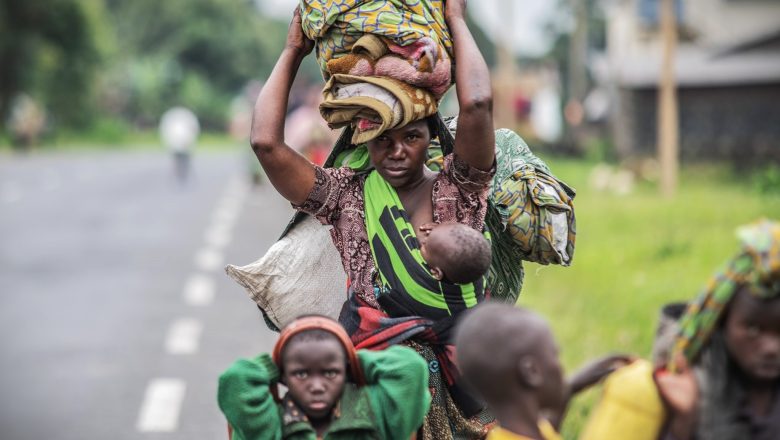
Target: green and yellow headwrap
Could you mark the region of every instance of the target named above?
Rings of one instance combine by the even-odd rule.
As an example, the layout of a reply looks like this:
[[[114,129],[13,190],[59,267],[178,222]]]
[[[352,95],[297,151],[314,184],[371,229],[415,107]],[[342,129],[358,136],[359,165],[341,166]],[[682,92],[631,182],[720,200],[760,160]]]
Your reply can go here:
[[[741,251],[727,263],[725,267],[713,277],[695,300],[689,304],[679,323],[680,329],[673,348],[669,366],[671,370],[677,370],[673,362],[678,353],[682,353],[689,362],[695,358],[709,339],[726,307],[740,287],[749,285],[749,292],[756,297],[768,299],[780,296],[780,223],[768,220],[763,220],[741,227],[736,231],[741,244]]]

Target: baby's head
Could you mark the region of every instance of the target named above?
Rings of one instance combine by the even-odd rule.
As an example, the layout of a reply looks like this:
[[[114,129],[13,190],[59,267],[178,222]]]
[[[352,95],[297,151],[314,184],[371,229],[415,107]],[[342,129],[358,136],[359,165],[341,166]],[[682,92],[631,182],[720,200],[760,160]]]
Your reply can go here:
[[[281,373],[281,382],[285,384],[292,399],[311,421],[315,422],[329,418],[336,404],[340,400],[347,380],[356,376],[357,364],[354,347],[345,331],[336,321],[324,316],[306,316],[297,319],[286,326],[282,331],[273,352],[273,358]]]
[[[489,242],[481,233],[465,225],[454,222],[437,224],[431,223],[422,225],[418,236],[421,254],[427,263],[433,276],[439,280],[445,280],[453,283],[464,284],[474,282],[486,274],[490,266],[492,254]]]
[[[753,295],[748,291],[749,286],[744,286],[736,292],[727,309],[725,318],[722,324],[726,347],[730,356],[743,373],[751,380],[760,383],[773,383],[780,380],[780,291],[774,297],[766,298],[760,298]]]
[[[458,366],[467,383],[484,398],[490,407],[504,414],[516,407],[518,402],[533,399],[538,409],[558,409],[562,403],[564,395],[564,381],[562,369],[558,357],[558,348],[547,322],[537,314],[525,309],[495,302],[485,302],[468,311],[458,325],[455,338]]]

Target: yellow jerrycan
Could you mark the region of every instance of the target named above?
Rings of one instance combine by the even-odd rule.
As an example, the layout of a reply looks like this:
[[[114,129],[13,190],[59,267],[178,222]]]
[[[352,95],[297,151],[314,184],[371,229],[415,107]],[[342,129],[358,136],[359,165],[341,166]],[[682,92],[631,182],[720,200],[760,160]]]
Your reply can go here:
[[[591,414],[579,439],[584,440],[657,440],[665,420],[665,409],[654,381],[652,364],[648,360],[639,359],[609,375],[603,384],[603,393],[601,399]]]

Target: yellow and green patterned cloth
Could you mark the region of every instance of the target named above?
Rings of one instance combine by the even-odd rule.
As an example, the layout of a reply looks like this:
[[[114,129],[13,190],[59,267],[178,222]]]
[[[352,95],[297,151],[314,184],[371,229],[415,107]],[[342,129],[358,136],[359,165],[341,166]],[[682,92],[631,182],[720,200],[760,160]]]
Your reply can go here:
[[[327,61],[349,54],[354,44],[365,34],[369,33],[388,38],[401,46],[410,45],[425,37],[429,37],[444,48],[452,59],[452,41],[443,15],[444,0],[300,0],[300,4],[303,30],[307,37],[315,41],[316,54],[323,76],[327,78]]]
[[[732,298],[742,286],[748,286],[751,294],[759,298],[772,298],[780,296],[780,223],[768,220],[762,220],[755,223],[739,228],[737,234],[741,244],[741,250],[709,282],[705,288],[694,301],[689,304],[679,323],[680,328],[670,356],[670,369],[675,370],[674,360],[681,352],[689,362],[694,360],[701,350],[705,346]]]

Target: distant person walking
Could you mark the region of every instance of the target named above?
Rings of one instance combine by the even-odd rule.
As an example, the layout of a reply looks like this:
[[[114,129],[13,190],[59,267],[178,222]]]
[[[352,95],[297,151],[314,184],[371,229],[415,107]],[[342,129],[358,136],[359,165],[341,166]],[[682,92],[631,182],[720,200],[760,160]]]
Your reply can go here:
[[[165,146],[172,152],[174,159],[174,169],[177,180],[182,184],[186,183],[189,173],[191,151],[197,140],[200,130],[200,124],[195,114],[187,108],[181,107],[173,107],[165,112],[161,118],[159,128],[162,141]]]

